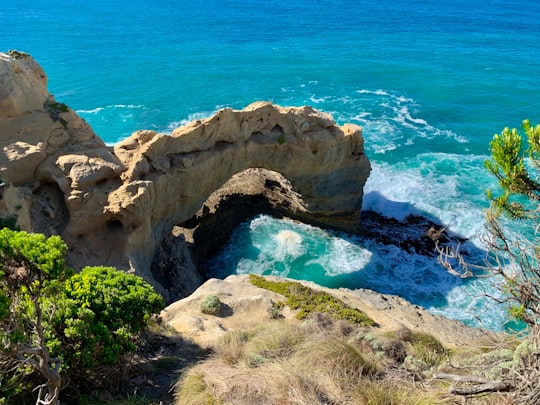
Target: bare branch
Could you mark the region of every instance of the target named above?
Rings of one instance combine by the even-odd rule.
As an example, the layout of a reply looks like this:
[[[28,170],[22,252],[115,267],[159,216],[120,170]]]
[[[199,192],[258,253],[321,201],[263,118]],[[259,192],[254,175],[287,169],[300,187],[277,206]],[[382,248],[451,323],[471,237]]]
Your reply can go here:
[[[444,373],[437,373],[433,375],[433,379],[443,379],[455,381],[460,383],[475,384],[477,385],[469,385],[462,387],[456,387],[454,386],[449,389],[450,393],[458,395],[470,395],[488,392],[506,392],[511,391],[516,387],[509,381],[502,381],[492,380],[476,376],[466,376]]]

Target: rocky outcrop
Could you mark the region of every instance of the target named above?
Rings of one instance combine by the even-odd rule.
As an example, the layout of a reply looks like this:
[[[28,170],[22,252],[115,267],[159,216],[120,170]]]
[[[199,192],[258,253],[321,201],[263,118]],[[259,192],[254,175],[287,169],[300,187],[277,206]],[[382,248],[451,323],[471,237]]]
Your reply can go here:
[[[276,293],[251,285],[248,275],[232,275],[223,280],[213,279],[208,280],[191,295],[170,305],[162,311],[161,317],[168,326],[202,346],[211,346],[217,343],[228,330],[247,330],[264,322],[269,322],[272,318],[274,303],[285,301],[284,297]],[[447,347],[459,347],[478,344],[495,334],[478,328],[470,328],[459,322],[435,315],[418,306],[414,305],[399,297],[362,289],[354,290],[325,288],[310,282],[294,280],[315,290],[329,293],[352,307],[362,311],[375,321],[377,331],[381,333],[394,331],[404,328],[433,335]],[[205,298],[211,295],[218,297],[223,309],[219,315],[209,315],[201,312],[200,307]],[[299,323],[294,310],[285,305],[279,318],[288,323]],[[275,277],[265,276],[269,280],[284,281]]]
[[[17,215],[21,229],[61,235],[69,246],[69,262],[76,267],[84,265],[110,265],[137,272],[171,299],[189,292],[198,286],[203,279],[196,272],[185,247],[184,236],[172,233],[175,226],[188,224],[194,227],[213,203],[200,210],[211,195],[235,175],[252,168],[265,170],[235,183],[234,191],[225,192],[221,198],[241,197],[248,194],[262,196],[269,208],[280,208],[276,211],[305,221],[352,231],[357,230],[364,186],[371,168],[364,152],[361,128],[353,125],[337,126],[330,116],[308,107],[284,108],[268,103],[255,103],[240,111],[225,109],[205,120],[199,120],[177,129],[170,135],[142,130],[110,149],[99,139],[87,124],[65,105],[55,101],[46,88],[46,74],[30,56],[19,52],[0,55],[0,175],[9,183],[0,204],[3,214]],[[252,193],[258,187],[269,192]],[[176,252],[175,261],[171,260],[170,252]]]

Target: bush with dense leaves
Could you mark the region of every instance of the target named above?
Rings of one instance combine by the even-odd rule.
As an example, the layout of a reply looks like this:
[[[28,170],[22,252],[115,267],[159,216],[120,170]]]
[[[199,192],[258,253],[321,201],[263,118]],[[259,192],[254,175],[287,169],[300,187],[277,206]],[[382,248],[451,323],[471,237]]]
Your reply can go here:
[[[86,267],[78,274],[74,275],[66,281],[60,299],[54,322],[50,344],[53,352],[62,357],[68,367],[87,368],[102,364],[114,364],[122,354],[134,350],[134,337],[146,324],[150,316],[163,308],[162,298],[140,277],[122,272],[110,267]]]
[[[142,278],[108,267],[87,267],[76,275],[66,266],[65,259],[67,247],[60,237],[16,231],[5,228],[0,231],[0,404],[4,400],[11,401],[28,387],[33,370],[38,371],[47,382],[39,387],[39,399],[51,404],[57,403],[62,376],[67,372],[73,374],[100,365],[115,364],[122,354],[134,350],[136,337],[144,328],[150,316],[163,308],[163,300]]]

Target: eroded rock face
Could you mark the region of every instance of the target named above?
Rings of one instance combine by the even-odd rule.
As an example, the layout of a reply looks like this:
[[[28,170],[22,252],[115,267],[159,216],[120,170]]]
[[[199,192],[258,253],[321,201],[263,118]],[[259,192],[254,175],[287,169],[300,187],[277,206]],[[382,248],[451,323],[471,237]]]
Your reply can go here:
[[[75,268],[85,265],[110,265],[134,271],[159,288],[162,293],[182,294],[177,287],[166,285],[181,277],[191,281],[181,289],[188,293],[202,281],[188,257],[182,256],[173,263],[158,252],[182,251],[183,240],[174,240],[173,227],[198,219],[196,214],[211,195],[235,175],[251,168],[268,169],[262,176],[263,189],[275,186],[274,172],[290,183],[279,190],[298,194],[294,202],[285,194],[282,202],[270,202],[282,212],[306,221],[352,231],[357,229],[364,185],[371,169],[364,152],[361,128],[353,125],[337,126],[330,116],[308,107],[284,108],[268,103],[255,103],[240,111],[225,108],[209,119],[196,121],[175,130],[170,136],[152,131],[139,131],[113,148],[107,147],[84,121],[65,105],[57,103],[47,90],[45,73],[29,55],[15,52],[0,55],[0,175],[17,189],[9,192],[10,199],[3,202],[5,212],[16,213],[23,229],[61,235],[70,247],[68,259]],[[243,187],[249,190],[252,179],[234,183],[235,191],[223,195],[244,195]],[[263,198],[279,199],[277,192]]]

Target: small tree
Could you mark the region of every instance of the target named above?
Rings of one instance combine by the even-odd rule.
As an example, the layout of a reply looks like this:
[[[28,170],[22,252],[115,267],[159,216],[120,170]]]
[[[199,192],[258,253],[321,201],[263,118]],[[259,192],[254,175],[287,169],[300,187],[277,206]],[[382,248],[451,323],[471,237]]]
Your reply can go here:
[[[497,178],[501,191],[497,196],[489,189],[487,193],[491,203],[486,216],[487,231],[484,241],[487,245],[488,255],[487,263],[483,270],[502,279],[502,287],[503,297],[496,300],[510,304],[510,314],[528,325],[528,334],[513,354],[517,361],[503,381],[503,387],[514,390],[513,396],[517,403],[532,404],[540,403],[540,325],[540,184],[538,176],[540,172],[540,125],[534,126],[527,120],[522,122],[525,141],[518,130],[506,128],[499,134],[495,134],[490,144],[492,158],[485,162],[485,167]],[[458,262],[462,269],[458,272],[449,264],[447,251],[440,251],[441,263],[455,274],[469,277],[473,275],[469,265],[456,251],[452,256],[458,258]],[[503,217],[520,222],[522,233],[508,231],[502,224]],[[455,392],[467,396],[473,391],[467,390]],[[496,383],[490,391],[499,389]],[[467,381],[473,382],[474,377]]]
[[[511,314],[531,326],[538,326],[540,321],[540,241],[539,237],[540,217],[540,185],[538,178],[540,167],[540,125],[534,126],[526,119],[523,123],[523,130],[526,137],[526,142],[517,129],[506,128],[499,134],[495,134],[490,144],[492,156],[485,164],[487,168],[498,180],[502,193],[496,197],[490,190],[487,194],[491,201],[491,207],[487,214],[488,248],[492,254],[492,261],[489,270],[505,280],[504,291],[508,300],[511,304]],[[500,220],[503,214],[510,219],[519,221],[524,225],[528,225],[528,234],[524,235],[511,234],[502,227]]]
[[[3,353],[1,366],[5,378],[10,370],[4,369],[14,364],[29,366],[40,373],[47,380],[38,388],[38,396],[36,404],[56,404],[61,386],[60,359],[51,357],[47,347],[45,330],[54,312],[54,303],[47,298],[53,293],[56,286],[70,275],[63,259],[67,249],[61,238],[54,236],[47,238],[43,235],[15,231],[5,228],[0,231],[0,349]]]

